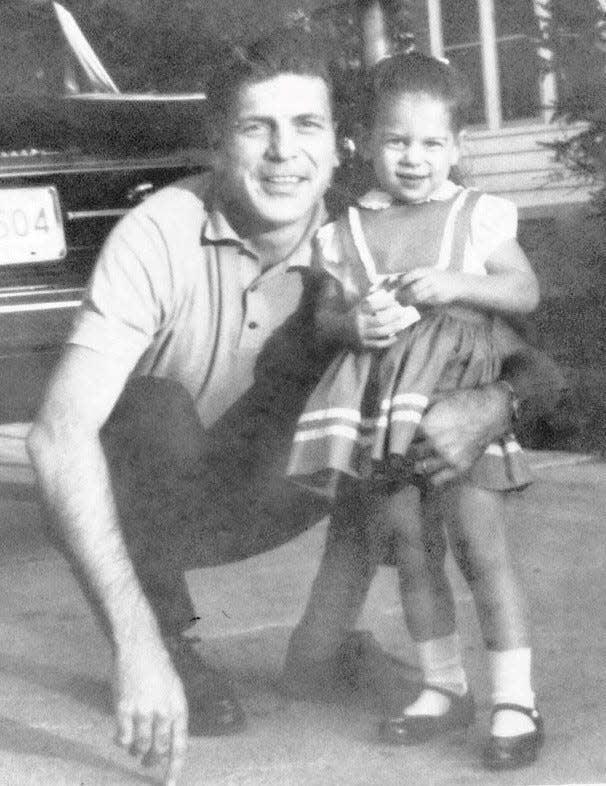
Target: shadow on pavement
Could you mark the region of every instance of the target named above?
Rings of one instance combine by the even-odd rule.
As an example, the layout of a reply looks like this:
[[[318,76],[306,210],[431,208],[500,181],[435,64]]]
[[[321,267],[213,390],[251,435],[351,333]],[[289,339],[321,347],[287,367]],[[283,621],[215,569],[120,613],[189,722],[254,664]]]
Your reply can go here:
[[[20,722],[4,717],[0,717],[0,751],[26,755],[43,757],[45,759],[56,758],[103,772],[107,775],[120,775],[132,782],[147,784],[157,784],[157,779],[123,767],[110,759],[101,755],[90,746],[84,743],[76,742],[53,732],[38,728],[34,728]]]
[[[113,714],[111,690],[108,682],[89,675],[76,674],[62,668],[28,660],[22,657],[13,656],[5,653],[0,653],[0,675],[25,681],[33,686],[57,693],[61,693],[79,703],[105,714]]]

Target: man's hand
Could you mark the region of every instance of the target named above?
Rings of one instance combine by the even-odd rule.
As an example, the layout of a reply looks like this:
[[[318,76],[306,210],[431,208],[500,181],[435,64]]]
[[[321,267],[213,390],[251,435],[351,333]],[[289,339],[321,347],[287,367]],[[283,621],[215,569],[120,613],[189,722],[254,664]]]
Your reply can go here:
[[[397,339],[397,333],[407,327],[419,318],[411,309],[403,306],[396,300],[393,292],[379,288],[367,296],[356,308],[354,317],[359,343],[364,349],[384,349],[394,344]]]
[[[162,642],[147,640],[135,646],[126,648],[115,655],[114,670],[114,694],[117,722],[116,743],[129,750],[132,756],[141,757],[143,766],[155,766],[166,759],[167,763],[164,783],[168,786],[175,786],[184,764],[187,745],[188,711],[186,698],[181,681]]]
[[[479,389],[460,390],[439,401],[430,408],[421,421],[420,428],[423,438],[416,453],[415,471],[430,478],[435,486],[452,480],[469,469],[493,440],[500,437],[511,428],[509,394],[504,386],[495,383]]]

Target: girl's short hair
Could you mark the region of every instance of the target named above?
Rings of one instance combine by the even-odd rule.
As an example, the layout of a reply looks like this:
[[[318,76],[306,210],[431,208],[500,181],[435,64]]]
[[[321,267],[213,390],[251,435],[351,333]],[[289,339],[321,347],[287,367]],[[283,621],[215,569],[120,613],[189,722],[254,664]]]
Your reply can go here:
[[[331,104],[334,100],[333,96],[335,76],[334,66],[328,54],[328,48],[325,40],[304,29],[294,27],[277,30],[265,37],[245,47],[232,47],[216,66],[207,85],[206,94],[211,115],[216,119],[224,117],[233,109],[234,103],[242,87],[258,83],[286,73],[321,78],[328,88]]]
[[[368,74],[365,105],[362,110],[362,120],[366,126],[372,126],[379,103],[384,97],[391,97],[405,93],[425,94],[444,102],[450,114],[452,130],[457,133],[465,126],[472,100],[472,95],[467,82],[460,72],[445,60],[441,60],[418,52],[412,52],[394,55],[379,61]]]

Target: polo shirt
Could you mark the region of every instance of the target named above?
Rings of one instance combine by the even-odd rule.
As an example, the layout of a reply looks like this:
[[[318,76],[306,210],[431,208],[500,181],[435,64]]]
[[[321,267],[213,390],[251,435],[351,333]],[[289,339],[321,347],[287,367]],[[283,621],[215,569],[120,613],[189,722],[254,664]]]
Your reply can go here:
[[[101,250],[68,343],[84,346],[113,359],[127,374],[160,376],[181,383],[194,399],[202,424],[209,427],[252,385],[255,360],[266,340],[297,309],[303,290],[302,270],[310,265],[312,238],[325,217],[323,205],[319,204],[299,245],[287,259],[263,272],[258,255],[235,233],[211,192],[209,175],[191,177],[164,188],[130,211],[113,229]]]

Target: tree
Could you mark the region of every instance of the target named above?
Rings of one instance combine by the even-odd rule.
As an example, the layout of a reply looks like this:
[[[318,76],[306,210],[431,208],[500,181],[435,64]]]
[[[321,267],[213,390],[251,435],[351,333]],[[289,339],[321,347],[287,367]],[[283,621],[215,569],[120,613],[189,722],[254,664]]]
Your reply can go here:
[[[581,176],[595,186],[594,202],[600,215],[606,218],[606,0],[551,0],[552,20],[549,31],[549,43],[554,55],[553,63],[558,80],[559,94],[555,117],[569,124],[583,123],[582,129],[565,140],[553,144],[557,160],[565,164],[574,175]]]

